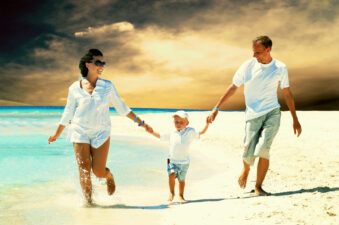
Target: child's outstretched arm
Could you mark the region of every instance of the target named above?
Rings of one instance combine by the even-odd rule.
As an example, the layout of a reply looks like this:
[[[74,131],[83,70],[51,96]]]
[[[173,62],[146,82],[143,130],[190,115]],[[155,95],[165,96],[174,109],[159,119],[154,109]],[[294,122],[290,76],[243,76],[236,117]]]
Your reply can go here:
[[[203,130],[199,132],[199,136],[200,135],[204,134],[207,130],[210,123],[209,122],[207,118],[206,120],[206,124]]]
[[[160,134],[154,131],[155,130],[148,131],[150,130],[146,130],[147,132],[158,138],[160,138]]]

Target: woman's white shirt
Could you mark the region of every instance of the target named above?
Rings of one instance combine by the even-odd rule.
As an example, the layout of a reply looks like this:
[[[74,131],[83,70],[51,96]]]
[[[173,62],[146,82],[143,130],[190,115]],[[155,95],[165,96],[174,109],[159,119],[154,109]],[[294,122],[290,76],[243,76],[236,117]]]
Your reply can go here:
[[[120,115],[125,116],[132,110],[121,100],[118,94],[114,85],[111,81],[98,78],[96,85],[91,95],[80,87],[80,80],[75,82],[69,87],[69,91],[66,105],[61,119],[59,123],[66,126],[69,124],[75,124],[84,128],[99,130],[110,129],[111,125],[109,110],[109,105],[112,104]]]

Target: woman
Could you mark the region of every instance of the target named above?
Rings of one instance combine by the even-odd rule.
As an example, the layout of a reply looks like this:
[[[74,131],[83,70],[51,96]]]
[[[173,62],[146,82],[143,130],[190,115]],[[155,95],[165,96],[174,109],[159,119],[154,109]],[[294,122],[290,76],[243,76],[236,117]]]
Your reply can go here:
[[[105,178],[107,182],[107,190],[109,195],[113,194],[115,190],[115,185],[113,175],[106,166],[107,157],[109,149],[111,124],[109,110],[109,104],[112,104],[120,115],[126,116],[148,131],[152,131],[152,128],[134,114],[131,110],[120,98],[112,82],[99,78],[103,71],[105,64],[102,53],[96,49],[90,49],[80,60],[79,66],[82,76],[82,78],[70,85],[67,101],[62,117],[56,130],[48,139],[48,143],[54,142],[61,134],[68,123],[70,125],[68,137],[73,144],[76,159],[78,164],[80,177],[80,183],[87,203],[92,204],[92,187],[90,174],[91,170],[98,178]]]

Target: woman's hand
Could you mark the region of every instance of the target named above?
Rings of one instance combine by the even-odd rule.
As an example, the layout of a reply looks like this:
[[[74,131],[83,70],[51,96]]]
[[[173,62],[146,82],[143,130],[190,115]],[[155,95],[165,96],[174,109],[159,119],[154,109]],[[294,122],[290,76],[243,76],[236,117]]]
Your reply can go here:
[[[51,135],[48,139],[48,144],[50,144],[52,142],[56,141],[57,139],[61,134],[65,127],[65,125],[59,124],[54,134]]]
[[[52,143],[52,142],[56,141],[59,136],[55,133],[56,134],[51,135],[48,139],[48,144]]]
[[[147,124],[145,123],[143,127],[144,127],[147,132],[152,133],[153,133],[153,128]]]

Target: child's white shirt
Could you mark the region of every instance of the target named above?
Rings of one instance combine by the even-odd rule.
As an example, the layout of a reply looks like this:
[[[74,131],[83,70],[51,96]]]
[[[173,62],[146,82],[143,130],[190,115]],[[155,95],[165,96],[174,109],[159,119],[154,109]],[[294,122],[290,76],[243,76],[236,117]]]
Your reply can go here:
[[[171,162],[171,163],[184,164],[188,164],[190,161],[189,153],[189,149],[190,145],[194,140],[199,139],[200,134],[194,130],[196,129],[189,127],[187,127],[180,131],[175,130],[175,131],[168,133],[161,133],[160,136],[160,140],[169,142],[169,158]]]

